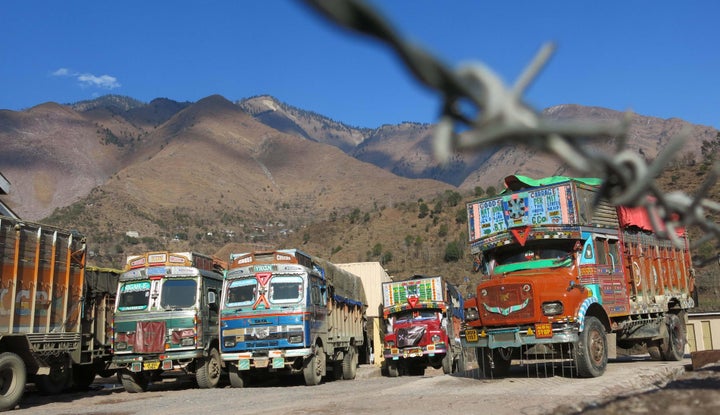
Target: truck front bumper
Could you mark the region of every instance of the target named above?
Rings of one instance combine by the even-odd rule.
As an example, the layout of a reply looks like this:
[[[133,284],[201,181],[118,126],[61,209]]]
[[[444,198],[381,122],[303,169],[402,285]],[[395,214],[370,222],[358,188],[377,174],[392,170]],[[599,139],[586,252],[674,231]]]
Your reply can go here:
[[[252,368],[263,368],[282,369],[293,364],[296,358],[310,356],[313,352],[312,348],[298,348],[296,349],[274,350],[266,350],[254,352],[225,352],[221,353],[222,360],[226,362],[237,362],[238,370],[249,370]]]
[[[110,367],[111,369],[126,368],[133,372],[137,372],[162,369],[167,370],[181,369],[185,367],[195,359],[205,357],[205,352],[201,349],[159,354],[145,355],[130,354],[126,355],[114,355]]]
[[[447,353],[447,348],[445,344],[434,344],[422,346],[399,348],[384,348],[384,358],[396,360],[402,358],[409,358],[427,356],[434,356],[437,354],[443,354]]]
[[[573,343],[579,340],[577,327],[570,325],[563,325],[562,327],[553,328],[544,326],[540,327],[517,327],[490,329],[470,328],[461,331],[461,340],[463,348],[497,348],[520,347],[526,345],[553,344],[564,343]]]

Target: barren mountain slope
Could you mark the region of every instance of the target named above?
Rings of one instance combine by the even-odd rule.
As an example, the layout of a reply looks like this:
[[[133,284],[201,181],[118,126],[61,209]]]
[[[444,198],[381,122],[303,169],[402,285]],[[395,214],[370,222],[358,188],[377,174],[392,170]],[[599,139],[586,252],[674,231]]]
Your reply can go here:
[[[118,167],[121,152],[115,147],[104,142],[105,135],[95,124],[71,109],[54,103],[46,103],[22,112],[0,111],[0,166],[13,187],[7,203],[22,217],[41,218],[51,213],[55,207],[68,205],[86,194],[92,188],[103,183]]]
[[[685,143],[680,152],[675,155],[677,160],[686,157],[699,159],[702,142],[714,140],[718,131],[711,127],[690,124],[677,118],[663,119],[638,115],[632,115],[624,147],[643,157],[649,162],[655,159],[673,137],[684,133]],[[560,160],[553,155],[525,147],[517,146],[506,146],[500,148],[483,164],[463,181],[459,188],[468,190],[478,186],[486,187],[491,185],[498,188],[505,176],[515,173],[533,177],[542,177],[556,174],[569,175],[581,175],[571,170]],[[563,105],[550,108],[545,111],[546,116],[559,122],[571,122],[586,121],[595,123],[618,122],[623,118],[624,113],[602,108],[573,105]],[[597,151],[607,154],[616,154],[621,137],[604,137],[587,141],[584,145],[588,145]]]

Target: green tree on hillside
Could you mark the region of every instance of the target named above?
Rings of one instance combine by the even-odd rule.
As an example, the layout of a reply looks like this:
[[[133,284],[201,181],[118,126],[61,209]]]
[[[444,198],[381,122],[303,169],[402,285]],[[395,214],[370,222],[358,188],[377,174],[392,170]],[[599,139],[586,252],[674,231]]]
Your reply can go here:
[[[448,206],[453,207],[458,205],[462,199],[462,195],[460,193],[453,191],[446,191],[447,202]]]
[[[458,208],[456,212],[455,221],[458,224],[463,224],[467,222],[467,211],[465,206]]]
[[[429,208],[426,203],[421,203],[419,206],[419,211],[418,218],[422,218],[421,219],[427,216],[429,212]]]
[[[460,245],[457,241],[453,241],[446,245],[445,253],[443,258],[445,262],[457,262],[462,256],[462,251]]]

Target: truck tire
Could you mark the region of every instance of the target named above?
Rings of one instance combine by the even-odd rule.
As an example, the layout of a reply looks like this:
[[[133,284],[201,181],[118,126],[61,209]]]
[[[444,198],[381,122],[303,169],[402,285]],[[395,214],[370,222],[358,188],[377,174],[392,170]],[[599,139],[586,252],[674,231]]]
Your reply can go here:
[[[208,356],[200,359],[198,359],[198,366],[195,374],[198,387],[203,389],[214,388],[218,385],[222,372],[222,366],[219,354],[216,348],[212,348]]]
[[[606,369],[608,358],[607,336],[603,325],[597,318],[590,316],[585,319],[585,329],[579,333],[579,339],[574,348],[575,354],[574,358],[578,376],[583,378],[598,377],[602,375]]]
[[[386,361],[387,371],[388,377],[398,377],[400,373],[398,361],[396,360],[388,360]]]
[[[230,364],[228,372],[229,376],[230,383],[233,388],[243,388],[246,383],[246,378],[243,374],[241,370],[239,369],[237,364]]]
[[[342,378],[346,380],[350,380],[355,379],[357,370],[358,358],[357,346],[350,346],[342,361]]]
[[[0,411],[10,410],[14,408],[20,400],[24,394],[27,377],[26,368],[24,362],[18,355],[8,352],[0,354]]]
[[[662,351],[663,359],[667,361],[679,361],[683,359],[686,339],[686,329],[684,321],[684,315],[680,316],[676,314],[668,313],[665,317],[665,323],[667,328],[662,347]]]
[[[303,368],[303,374],[305,382],[307,386],[314,386],[319,384],[322,379],[322,375],[325,363],[325,359],[324,352],[321,347],[317,346],[314,349],[313,354],[305,361],[305,365]]]
[[[56,362],[51,364],[49,375],[35,375],[35,384],[41,393],[47,395],[55,395],[65,390],[68,386],[72,378],[72,370],[67,362],[64,361],[60,362]]]
[[[140,372],[136,373],[131,371],[127,369],[118,369],[118,375],[125,390],[129,393],[138,393],[147,391],[149,384],[149,377],[146,373]]]
[[[461,350],[456,361],[455,372],[453,373],[464,373],[466,370],[466,363],[464,351],[462,348]]]
[[[449,349],[445,354],[442,360],[442,365],[443,373],[446,374],[450,374],[452,373],[453,365],[453,360],[452,353]]]
[[[512,362],[512,349],[508,348],[494,348],[492,349],[484,347],[477,349],[477,356],[479,364],[485,378],[501,378],[507,376]]]

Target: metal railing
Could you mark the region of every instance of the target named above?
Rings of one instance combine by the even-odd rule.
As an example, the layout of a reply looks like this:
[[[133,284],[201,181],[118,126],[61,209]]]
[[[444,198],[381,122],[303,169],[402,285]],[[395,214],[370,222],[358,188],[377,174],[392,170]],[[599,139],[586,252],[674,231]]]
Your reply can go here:
[[[443,96],[442,114],[435,128],[433,140],[434,154],[439,162],[447,162],[455,151],[475,151],[505,145],[522,145],[553,155],[580,174],[604,179],[600,196],[615,204],[647,207],[654,231],[661,237],[665,237],[682,247],[676,228],[696,226],[703,232],[703,236],[691,244],[696,247],[713,240],[720,248],[720,226],[707,218],[720,212],[720,203],[702,197],[716,182],[720,173],[720,163],[714,164],[694,197],[680,191],[665,193],[658,188],[655,179],[680,150],[689,132],[685,130],[672,138],[664,150],[649,164],[638,154],[626,148],[627,134],[631,119],[629,112],[621,122],[602,123],[580,122],[561,123],[546,118],[524,101],[522,95],[555,50],[552,44],[545,45],[512,87],[506,87],[491,69],[479,62],[452,70],[422,48],[403,39],[385,19],[368,4],[360,0],[303,0],[308,4],[337,24],[376,38],[390,46],[419,81]],[[618,144],[614,154],[606,154],[589,145],[595,139],[603,139],[608,137],[616,138]],[[469,105],[475,113],[470,115],[466,110]]]

